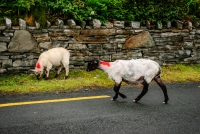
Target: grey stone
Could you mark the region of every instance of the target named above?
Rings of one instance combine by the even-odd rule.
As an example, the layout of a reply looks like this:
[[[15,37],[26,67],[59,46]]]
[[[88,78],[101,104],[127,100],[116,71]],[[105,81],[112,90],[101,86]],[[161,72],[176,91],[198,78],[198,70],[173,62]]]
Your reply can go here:
[[[183,22],[178,20],[177,19],[176,24],[177,28],[179,29],[183,29]]]
[[[86,45],[82,44],[69,44],[69,45],[68,49],[73,50],[83,50],[87,49]]]
[[[38,29],[34,26],[27,26],[27,28],[26,26],[27,30],[34,30]]]
[[[15,60],[13,63],[13,67],[16,67],[25,66],[24,61],[20,60]]]
[[[13,37],[14,34],[12,33],[14,32],[4,31],[3,34],[8,37]]]
[[[63,31],[66,36],[75,36],[80,34],[80,30],[72,29],[64,29],[64,31]]]
[[[107,28],[109,28],[107,29],[113,28],[114,24],[113,26],[113,23],[109,22],[105,22],[103,25]]]
[[[171,50],[172,49],[171,45],[167,45],[165,47],[167,50]]]
[[[35,23],[36,29],[40,29],[40,25],[36,20]]]
[[[48,41],[52,40],[51,39],[50,37],[39,37],[37,38],[36,39],[36,43],[39,42],[37,43]]]
[[[115,29],[94,29],[92,30],[82,30],[80,31],[80,35],[91,36],[100,36],[104,35],[107,36],[111,35],[115,35]]]
[[[128,30],[134,29],[130,26],[124,26],[126,27],[123,29]]]
[[[135,34],[135,30],[116,30],[116,35],[134,35]]]
[[[154,38],[155,42],[170,42],[171,40],[171,38],[155,38],[155,40]]]
[[[129,36],[125,35],[116,35],[115,38],[127,38]]]
[[[111,55],[106,55],[98,57],[102,60],[107,61],[111,61]]]
[[[183,37],[179,36],[175,36],[177,35],[173,36],[170,36],[171,40],[171,41],[176,42],[182,42],[183,41]]]
[[[51,24],[48,20],[47,22],[47,27],[48,29],[51,25]]]
[[[192,22],[189,21],[188,24],[188,29],[191,30],[192,30]]]
[[[26,21],[20,18],[19,21],[19,27],[21,30],[25,30],[26,28]]]
[[[101,27],[101,23],[100,20],[96,19],[92,19],[90,22],[90,25],[95,29],[99,29]]]
[[[183,47],[185,48],[192,49],[194,46],[193,42],[184,42]]]
[[[56,28],[52,28],[53,26],[50,28],[52,29],[48,29],[48,32],[61,33],[65,30],[62,29],[57,29],[57,26]]]
[[[88,44],[88,48],[90,49],[94,49],[98,50],[102,49],[102,45],[100,44]]]
[[[172,33],[169,32],[165,33],[161,33],[161,37],[168,37],[177,36],[181,34],[179,33]]]
[[[6,28],[6,26],[0,26],[0,30],[5,30]]]
[[[189,57],[191,53],[191,51],[189,50],[178,50],[178,55],[179,53],[180,57]]]
[[[59,28],[63,28],[64,27],[64,23],[63,20],[57,19],[58,26]]]
[[[7,68],[8,72],[17,73],[22,72],[26,72],[32,68],[29,67],[11,67]]]
[[[196,33],[199,34],[200,34],[200,30],[196,30]]]
[[[28,58],[26,59],[38,59],[39,55],[30,55],[26,57]]]
[[[92,29],[92,26],[86,26],[85,29]]]
[[[6,27],[7,29],[11,29],[12,25],[12,23],[10,19],[5,17]]]
[[[48,33],[35,33],[34,32],[33,37],[37,38],[36,37],[38,38],[41,37],[39,38],[44,37],[48,37]]]
[[[167,31],[166,29],[166,32],[163,28],[163,30],[147,30],[151,33],[161,33],[170,32],[172,31]]]
[[[157,29],[161,30],[162,28],[163,27],[162,22],[157,22]]]
[[[78,56],[73,56],[75,57],[71,57],[70,60],[73,61],[84,61],[84,57]]]
[[[154,38],[160,38],[161,36],[161,34],[155,33],[154,33],[150,35]]]
[[[21,28],[18,26],[12,26],[12,29],[15,30],[19,30]]]
[[[148,19],[146,22],[146,26],[149,30],[151,27],[151,23]]]
[[[122,49],[124,45],[125,44],[119,43],[117,43],[117,48]]]
[[[135,30],[134,29],[135,33],[140,33],[144,31],[145,30],[139,29],[141,30]]]
[[[200,49],[200,43],[195,43],[195,47],[199,49]]]
[[[38,53],[39,51],[37,42],[35,40],[28,31],[24,30],[16,30],[12,39],[8,46],[8,51],[11,52],[36,52]]]
[[[2,67],[11,67],[12,65],[12,60],[10,59],[6,60],[2,60]]]
[[[26,57],[25,53],[24,55],[13,55],[12,54],[11,59],[19,59],[26,58]]]
[[[3,74],[7,72],[7,70],[5,69],[0,68],[0,74]]]
[[[68,42],[58,41],[53,41],[52,44],[51,48],[52,47],[53,48],[58,47],[62,47],[66,48],[68,46]]]
[[[1,36],[3,37],[0,37],[0,42],[4,42],[9,43],[10,41],[10,37],[5,36]]]
[[[194,39],[195,37],[195,35],[189,35],[189,39]]]
[[[196,33],[196,31],[191,31],[189,34],[195,35]]]
[[[198,60],[200,59],[197,57],[191,57],[187,58],[184,58],[183,62],[184,61],[190,63],[196,63],[197,59]]]
[[[120,53],[122,54],[113,54],[112,57],[112,61],[118,60],[121,59],[127,59],[127,55],[125,54],[124,54]]]
[[[50,30],[54,30],[60,28],[57,26],[51,26],[49,30],[48,28],[49,32]],[[58,24],[57,23],[57,25],[58,25]]]
[[[141,58],[142,56],[142,52],[140,51],[137,52],[137,51],[133,52],[128,52],[127,54],[127,58],[132,59]]]
[[[37,61],[38,60],[34,59],[32,60],[25,60],[24,62],[26,67],[31,67],[35,66],[35,65]]]
[[[171,28],[171,21],[167,21],[167,28]]]
[[[131,21],[131,27],[135,29],[141,28],[140,27],[140,22],[138,21]]]
[[[107,36],[96,36],[92,37],[80,35],[78,36],[74,36],[74,38],[76,41],[76,43],[80,42],[78,43],[85,43],[83,44],[87,43],[90,44],[88,43],[94,44],[98,44],[102,43],[100,44],[108,43],[109,39]]]
[[[141,33],[137,35],[133,36],[126,40],[125,45],[126,48],[129,49],[141,47],[151,47],[155,46],[155,43],[153,39],[148,31]]]
[[[0,52],[8,51],[7,50],[7,43],[3,42],[0,42]]]
[[[180,35],[184,37],[189,36],[189,33],[180,33]]]
[[[197,29],[198,28],[200,24],[199,22],[195,22],[194,25]]]
[[[191,50],[187,50],[185,51],[186,55],[190,56],[191,54]]]
[[[86,25],[86,21],[81,21],[80,23],[80,27],[83,29],[85,29]]]
[[[94,59],[100,59],[99,56],[85,56],[84,59],[85,62],[88,62]]]
[[[8,60],[9,58],[9,56],[0,56],[0,60]]]
[[[48,29],[42,29],[41,31],[44,33],[48,33]]]
[[[67,19],[67,25],[71,28],[76,28],[76,23],[73,19],[69,19],[68,21]]]
[[[123,21],[114,21],[113,25],[114,23],[114,27],[122,28],[126,27],[124,26],[125,22]]]
[[[111,38],[110,43],[125,43],[126,39],[127,38],[117,38],[116,39],[112,39]]]
[[[23,60],[25,61],[19,60],[15,60],[13,63],[13,67],[24,67],[22,66],[26,67],[30,67],[34,66],[37,60]]]
[[[71,64],[75,66],[78,66],[85,65],[84,61],[70,61],[70,65]]]
[[[110,44],[103,44],[102,47],[103,49],[112,50],[116,50],[117,48],[117,44],[116,43],[112,44],[108,43]]]

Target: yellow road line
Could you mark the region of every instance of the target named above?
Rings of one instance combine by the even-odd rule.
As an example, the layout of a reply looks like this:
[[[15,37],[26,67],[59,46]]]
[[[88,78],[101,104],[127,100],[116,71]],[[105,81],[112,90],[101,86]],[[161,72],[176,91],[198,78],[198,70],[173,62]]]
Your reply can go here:
[[[32,101],[26,102],[16,102],[10,103],[0,104],[0,107],[4,107],[15,106],[24,105],[37,104],[48,103],[63,102],[71,101],[84,100],[94,99],[107,98],[111,96],[103,95],[101,96],[92,96],[84,97],[70,98],[61,99],[47,100]]]

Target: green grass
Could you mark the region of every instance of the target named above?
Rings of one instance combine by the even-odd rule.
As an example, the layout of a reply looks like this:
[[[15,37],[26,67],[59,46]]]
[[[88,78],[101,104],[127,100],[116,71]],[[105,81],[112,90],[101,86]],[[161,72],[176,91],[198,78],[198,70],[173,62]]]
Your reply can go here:
[[[74,71],[70,71],[68,79],[64,80],[64,71],[60,74],[58,78],[54,78],[55,72],[51,71],[50,73],[50,77],[47,81],[42,78],[41,77],[38,81],[34,75],[23,74],[11,75],[5,76],[0,78],[0,94],[13,93],[21,93],[21,94],[25,93],[34,92],[45,92],[54,91],[73,90],[78,90],[84,87],[86,87],[91,86],[89,87],[100,86],[109,87],[114,84],[113,83],[110,79],[109,81],[107,74],[106,74],[99,70],[96,70],[91,72],[87,72],[83,70],[72,70]]]
[[[161,75],[164,81],[169,82],[200,82],[200,64],[192,65],[187,65],[178,64],[170,66],[162,67],[162,75]]]
[[[1,76],[0,79],[0,94],[10,94],[14,93],[21,94],[33,92],[45,92],[58,91],[74,90],[78,90],[84,87],[88,87],[93,88],[96,86],[108,87],[112,87],[115,83],[109,79],[107,74],[99,70],[91,71],[92,72],[87,72],[84,70],[71,70],[69,74],[69,78],[65,80],[64,79],[64,70],[58,78],[54,78],[55,72],[51,71],[49,80],[45,80],[41,77],[38,81],[34,75],[24,74],[18,74],[5,76]],[[177,64],[179,65],[174,65],[170,66],[162,67],[162,74],[161,76],[164,82],[200,82],[200,64],[196,65],[185,65]]]

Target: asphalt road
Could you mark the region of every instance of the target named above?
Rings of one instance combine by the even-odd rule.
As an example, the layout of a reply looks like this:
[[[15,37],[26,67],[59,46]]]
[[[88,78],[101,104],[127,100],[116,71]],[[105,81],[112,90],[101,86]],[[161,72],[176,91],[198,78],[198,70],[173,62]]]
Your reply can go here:
[[[111,97],[83,100],[77,100],[58,102],[53,102],[38,104],[0,107],[0,134],[200,134],[200,83],[167,83],[166,85],[168,89],[169,103],[166,105],[162,103],[164,99],[161,89],[154,83],[152,83],[149,88],[149,92],[141,99],[139,103],[134,103],[132,100],[141,92],[141,88],[137,88],[132,86],[123,86],[120,91],[129,97],[125,100],[120,98],[116,101],[110,101]],[[5,103],[22,102],[31,102],[41,100],[56,100],[66,98],[70,98],[94,96],[106,95],[111,96],[115,95],[112,88],[108,89],[96,87],[97,88],[86,88],[80,91],[72,92],[52,93],[40,94],[14,95],[0,96],[0,106]]]

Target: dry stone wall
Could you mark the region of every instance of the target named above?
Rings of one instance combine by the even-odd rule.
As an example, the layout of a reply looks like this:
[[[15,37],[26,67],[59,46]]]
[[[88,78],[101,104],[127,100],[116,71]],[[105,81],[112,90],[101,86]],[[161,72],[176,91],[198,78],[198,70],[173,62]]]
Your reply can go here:
[[[180,63],[186,64],[195,63],[193,64],[200,63],[200,29],[191,29],[193,30],[184,29],[180,30],[175,28],[158,30],[150,30],[145,27],[136,28],[121,26],[115,26],[108,28],[106,26],[102,26],[98,29],[94,29],[90,26],[87,26],[83,29],[77,26],[71,28],[52,26],[49,28],[40,30],[35,27],[20,28],[20,26],[13,26],[12,29],[6,29],[6,26],[0,26],[0,74],[14,73],[19,72],[28,72],[34,68],[40,53],[54,47],[63,47],[69,50],[71,54],[70,61],[70,69],[85,69],[87,62],[95,58],[101,59],[107,61],[114,61],[118,59],[147,58],[157,61],[160,65],[164,65]]]

